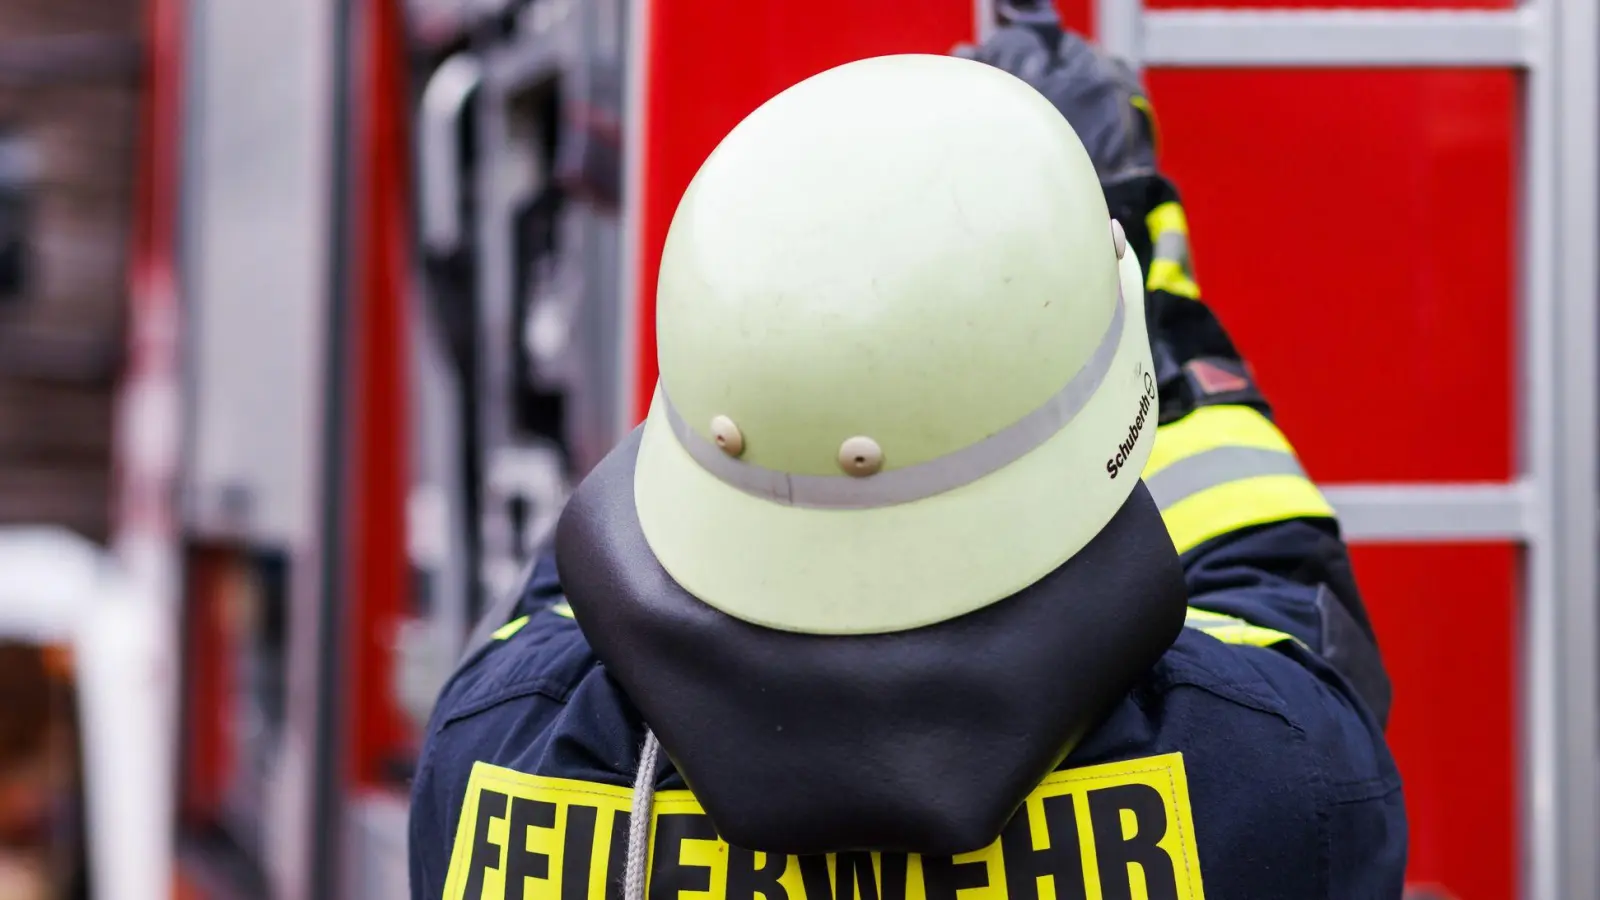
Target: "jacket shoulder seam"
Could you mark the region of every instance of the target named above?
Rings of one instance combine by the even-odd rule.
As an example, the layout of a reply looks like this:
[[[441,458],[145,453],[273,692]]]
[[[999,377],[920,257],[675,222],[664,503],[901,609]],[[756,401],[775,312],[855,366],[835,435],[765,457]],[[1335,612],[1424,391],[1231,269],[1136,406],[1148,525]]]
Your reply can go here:
[[[445,715],[440,722],[440,730],[462,720],[476,716],[505,703],[531,696],[540,696],[562,706],[566,705],[577,683],[582,680],[582,675],[574,679],[556,679],[541,675],[517,680],[498,686],[493,690],[473,698]]]

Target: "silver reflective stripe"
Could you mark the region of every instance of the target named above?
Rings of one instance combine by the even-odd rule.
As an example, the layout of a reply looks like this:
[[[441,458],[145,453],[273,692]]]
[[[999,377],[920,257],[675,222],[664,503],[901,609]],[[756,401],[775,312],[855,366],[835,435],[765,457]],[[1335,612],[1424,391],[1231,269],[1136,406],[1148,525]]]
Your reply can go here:
[[[1152,251],[1153,259],[1174,261],[1186,268],[1189,260],[1189,250],[1187,237],[1183,232],[1170,229],[1160,234],[1156,239]]]
[[[1109,327],[1089,359],[1058,393],[1028,415],[983,440],[934,459],[864,478],[841,475],[796,475],[769,469],[728,456],[717,445],[693,430],[677,411],[662,387],[664,411],[679,442],[700,466],[726,484],[758,497],[792,506],[835,509],[868,509],[915,501],[963,486],[1007,466],[1045,443],[1071,421],[1101,386],[1115,358],[1126,323],[1126,303],[1120,292]],[[893,447],[884,450],[892,461]]]
[[[1161,510],[1165,511],[1182,500],[1215,486],[1251,477],[1273,475],[1306,475],[1293,454],[1262,448],[1225,446],[1199,453],[1173,463],[1145,480],[1146,486]]]

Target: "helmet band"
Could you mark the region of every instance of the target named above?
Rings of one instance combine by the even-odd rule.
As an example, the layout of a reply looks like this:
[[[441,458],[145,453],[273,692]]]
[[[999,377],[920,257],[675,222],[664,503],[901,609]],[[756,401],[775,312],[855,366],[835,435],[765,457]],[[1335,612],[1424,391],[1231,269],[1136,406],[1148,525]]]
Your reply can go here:
[[[663,408],[675,438],[700,467],[728,485],[765,500],[790,506],[829,509],[868,509],[914,502],[958,488],[998,471],[1043,445],[1069,424],[1097,392],[1113,366],[1126,324],[1126,301],[1119,282],[1117,303],[1107,330],[1085,364],[1054,396],[1019,420],[979,441],[939,457],[900,468],[887,469],[870,476],[792,474],[766,468],[728,455],[723,449],[691,428],[672,403],[664,384],[660,386]]]

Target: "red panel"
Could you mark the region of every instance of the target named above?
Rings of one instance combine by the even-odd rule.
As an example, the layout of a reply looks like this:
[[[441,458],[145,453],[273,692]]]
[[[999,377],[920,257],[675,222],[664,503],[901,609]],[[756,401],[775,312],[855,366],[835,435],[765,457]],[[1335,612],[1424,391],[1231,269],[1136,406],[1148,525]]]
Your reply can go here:
[[[1362,547],[1354,550],[1355,564],[1394,685],[1395,700],[1388,736],[1403,775],[1411,828],[1410,881],[1442,885],[1471,900],[1512,900],[1516,867],[1515,739],[1517,725],[1513,697],[1516,674],[1517,619],[1515,609],[1518,552],[1511,546],[1456,546],[1448,547]]]
[[[355,207],[361,256],[355,285],[353,415],[350,557],[353,561],[348,586],[352,664],[349,710],[349,770],[359,786],[382,781],[384,759],[405,751],[411,729],[390,688],[395,630],[410,596],[404,527],[408,471],[406,306],[409,234],[407,157],[410,131],[402,113],[408,100],[405,40],[399,0],[368,0],[359,6],[365,52],[359,85],[357,145],[366,164],[357,168]]]
[[[1250,359],[1312,474],[1323,481],[1503,480],[1513,472],[1513,190],[1516,84],[1512,74],[1492,71],[1165,71],[1150,72],[1148,82],[1162,131],[1162,162],[1186,197],[1200,287]]]
[[[658,0],[649,4],[648,52],[642,246],[639,273],[639,367],[636,385],[636,412],[642,419],[655,384],[654,298],[660,251],[679,197],[704,159],[727,132],[766,99],[813,74],[858,58],[901,52],[945,53],[958,42],[972,40],[975,12],[972,0],[920,0],[916,3],[862,3],[857,0]]]
[[[207,548],[193,550],[189,556],[184,645],[182,764],[179,788],[180,814],[191,823],[209,821],[218,814],[238,758],[230,726],[236,718],[230,704],[239,695],[230,661],[241,652],[225,619],[231,559],[226,550]]]
[[[1216,0],[1209,2],[1202,0],[1146,0],[1146,7],[1152,9],[1233,8],[1242,9],[1305,8],[1412,9],[1484,9],[1507,8],[1515,5],[1515,0]]]
[[[1083,35],[1090,36],[1094,35],[1094,0],[1055,0],[1055,4],[1064,26]]]

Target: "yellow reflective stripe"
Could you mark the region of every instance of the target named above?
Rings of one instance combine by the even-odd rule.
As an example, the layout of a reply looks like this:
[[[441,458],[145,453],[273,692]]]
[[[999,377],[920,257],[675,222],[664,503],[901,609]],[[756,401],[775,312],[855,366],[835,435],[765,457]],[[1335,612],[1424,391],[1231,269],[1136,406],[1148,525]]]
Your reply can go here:
[[[1180,262],[1164,259],[1153,259],[1150,264],[1147,282],[1147,291],[1160,291],[1193,300],[1198,300],[1200,296],[1198,285],[1184,270]]]
[[[1334,511],[1310,480],[1294,475],[1265,475],[1228,482],[1186,497],[1161,512],[1174,544],[1180,554],[1212,538],[1248,527],[1303,517],[1333,517]]]
[[[1183,496],[1161,509],[1172,540],[1180,553],[1222,534],[1248,527],[1300,517],[1332,517],[1333,510],[1315,486],[1304,475],[1266,472],[1230,480]],[[1242,405],[1203,406],[1176,422],[1159,428],[1156,443],[1142,476],[1149,481],[1176,464],[1215,451],[1227,449],[1258,450],[1284,454],[1292,461],[1293,449],[1279,428],[1257,410]]]
[[[554,604],[550,609],[555,614],[571,619],[575,618],[573,611],[569,604],[566,600],[561,600]]]
[[[1294,640],[1290,635],[1257,626],[1242,624],[1243,625],[1206,628],[1200,630],[1226,644],[1269,647],[1282,642]]]
[[[1302,642],[1287,633],[1251,624],[1236,617],[1192,608],[1188,609],[1185,626],[1201,631],[1225,643],[1261,647],[1267,647],[1287,641]]]
[[[1252,407],[1232,405],[1200,407],[1178,421],[1159,427],[1155,445],[1143,472],[1143,477],[1150,477],[1176,462],[1212,450],[1224,447],[1239,447],[1293,453],[1289,442],[1276,425]]]
[[[492,633],[493,640],[505,640],[513,636],[527,624],[529,616],[522,616],[507,623]]]
[[[1253,647],[1267,647],[1287,641],[1292,641],[1302,645],[1298,638],[1290,634],[1253,624],[1239,618],[1208,610],[1199,610],[1189,607],[1189,614],[1184,622],[1184,628],[1193,628],[1214,637],[1224,644],[1244,644]]]
[[[1188,235],[1188,228],[1185,212],[1177,201],[1168,201],[1157,206],[1147,214],[1146,223],[1153,242],[1164,232],[1173,231]]]
[[[1153,107],[1145,97],[1135,94],[1131,99],[1131,104],[1145,115],[1150,125],[1152,146],[1158,149],[1160,144],[1159,130],[1155,113]]]
[[[1190,299],[1199,299],[1200,293],[1198,287],[1186,265],[1187,259],[1158,258],[1151,259],[1147,280],[1147,290],[1165,292]],[[1168,201],[1155,207],[1146,217],[1146,225],[1154,248],[1159,243],[1163,234],[1174,233],[1187,237],[1188,233],[1186,215],[1181,205],[1175,201]]]

